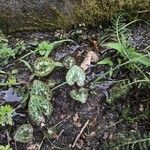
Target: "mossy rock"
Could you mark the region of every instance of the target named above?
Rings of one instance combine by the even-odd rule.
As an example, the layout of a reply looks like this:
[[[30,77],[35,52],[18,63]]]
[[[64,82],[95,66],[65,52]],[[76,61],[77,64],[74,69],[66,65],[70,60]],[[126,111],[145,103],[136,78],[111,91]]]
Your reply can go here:
[[[68,28],[75,24],[82,23],[89,25],[96,25],[100,22],[108,20],[115,14],[122,11],[128,13],[131,18],[141,17],[147,20],[150,13],[150,1],[148,0],[91,0],[55,0],[51,1],[45,0],[40,1],[38,0],[30,0],[32,1],[26,0],[22,1],[14,0],[7,1],[0,1],[0,27],[6,32],[13,32],[25,30],[43,30],[64,29]]]

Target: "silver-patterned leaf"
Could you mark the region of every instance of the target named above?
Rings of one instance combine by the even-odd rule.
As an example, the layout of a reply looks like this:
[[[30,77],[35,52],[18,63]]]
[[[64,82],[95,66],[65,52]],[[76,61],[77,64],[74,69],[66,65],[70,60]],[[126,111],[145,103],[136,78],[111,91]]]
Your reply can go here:
[[[78,86],[83,86],[84,84],[84,82],[86,78],[85,73],[79,66],[75,65],[71,67],[67,73],[66,78],[66,82],[70,85],[74,85],[76,82]]]
[[[33,127],[29,124],[24,124],[20,126],[15,133],[14,138],[16,141],[24,143],[28,143],[31,142],[31,141],[33,137]]]
[[[70,93],[71,98],[82,103],[86,103],[88,96],[88,90],[84,88],[80,88],[79,91],[74,90],[73,89]]]
[[[45,116],[49,117],[52,113],[53,111],[53,107],[49,100],[42,96],[35,95],[31,95],[30,98],[28,108],[29,116],[32,121],[38,125],[41,125],[41,123],[45,123]]]

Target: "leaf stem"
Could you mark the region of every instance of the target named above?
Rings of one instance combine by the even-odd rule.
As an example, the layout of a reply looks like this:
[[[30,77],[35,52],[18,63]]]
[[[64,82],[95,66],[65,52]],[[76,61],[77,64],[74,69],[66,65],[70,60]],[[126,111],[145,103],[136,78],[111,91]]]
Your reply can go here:
[[[64,82],[60,84],[51,89],[51,91],[52,91],[68,83],[66,82]]]

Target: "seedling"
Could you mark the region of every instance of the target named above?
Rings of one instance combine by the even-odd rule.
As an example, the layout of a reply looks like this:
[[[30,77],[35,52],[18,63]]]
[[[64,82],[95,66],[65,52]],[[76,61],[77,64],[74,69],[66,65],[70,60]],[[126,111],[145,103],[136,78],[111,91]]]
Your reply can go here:
[[[106,58],[102,60],[97,63],[99,65],[107,65],[112,66],[113,64],[113,62],[109,59],[111,58]]]
[[[44,41],[40,43],[35,51],[38,51],[41,56],[45,56],[45,57],[49,56],[49,55],[52,51],[56,45],[61,43],[69,41],[67,42],[73,42],[75,41],[68,39],[64,39],[66,40],[54,41],[53,43],[47,42],[49,41]]]
[[[6,105],[4,106],[0,106],[0,125],[2,126],[9,125],[13,125],[13,121],[12,118],[14,110],[10,105]]]

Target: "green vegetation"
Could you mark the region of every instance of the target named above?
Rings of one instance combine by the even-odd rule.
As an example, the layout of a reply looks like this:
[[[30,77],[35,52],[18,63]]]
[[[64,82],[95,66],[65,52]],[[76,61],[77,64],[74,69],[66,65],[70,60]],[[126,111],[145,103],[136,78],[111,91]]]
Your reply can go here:
[[[0,106],[0,125],[2,126],[9,125],[13,125],[13,121],[12,118],[14,110],[10,105],[6,105],[4,106]]]
[[[150,135],[149,133],[142,135],[139,133],[129,133],[131,134],[127,135],[120,134],[120,137],[118,134],[117,140],[116,138],[115,142],[111,143],[113,142],[108,142],[107,144],[103,146],[104,150],[108,150],[111,147],[112,150],[129,150],[127,149],[133,150],[137,149],[141,150],[145,149],[146,150],[150,147]]]
[[[59,138],[64,131],[63,130],[57,135],[56,124],[52,127],[48,128],[47,123],[50,117],[54,115],[55,106],[60,105],[60,104],[53,96],[56,94],[60,97],[59,93],[65,94],[65,101],[68,97],[76,102],[72,103],[83,104],[79,107],[87,107],[92,104],[92,105],[97,104],[94,108],[97,107],[97,111],[94,111],[99,114],[99,109],[106,109],[101,107],[101,102],[110,109],[117,112],[118,118],[121,117],[121,121],[125,121],[128,125],[146,119],[148,120],[149,112],[149,100],[142,99],[144,103],[141,104],[141,108],[137,108],[138,115],[133,113],[132,106],[132,99],[126,99],[136,89],[145,88],[149,87],[150,79],[150,73],[148,72],[150,65],[150,54],[147,48],[142,51],[137,51],[129,41],[131,33],[129,26],[139,20],[135,20],[127,24],[125,24],[121,14],[113,20],[112,28],[106,32],[106,37],[102,38],[99,43],[101,47],[107,49],[106,55],[98,53],[98,48],[94,51],[95,47],[86,51],[87,53],[91,50],[94,56],[90,56],[85,69],[81,65],[86,60],[80,60],[80,51],[77,55],[79,56],[73,57],[72,53],[57,61],[55,59],[52,54],[56,47],[65,42],[75,42],[69,39],[51,42],[47,41],[40,42],[36,41],[27,45],[23,41],[17,43],[13,46],[9,46],[9,42],[3,34],[1,34],[0,39],[0,64],[0,76],[2,76],[2,80],[0,80],[0,86],[5,89],[12,88],[20,94],[22,108],[27,109],[28,120],[26,124],[21,125],[16,131],[14,135],[15,142],[30,143],[33,137],[33,128],[29,123],[38,127],[43,133],[43,140],[45,139]],[[104,148],[109,149],[110,147],[113,149],[133,149],[140,147],[148,148],[150,139],[148,134],[128,135],[122,133],[122,137],[117,136],[109,143],[104,144]],[[14,109],[9,105],[0,105],[0,126],[13,125],[13,117]],[[22,81],[22,77],[19,76],[19,69],[6,67],[10,64],[14,62],[21,66],[21,68],[24,63],[24,67],[28,69],[27,74],[28,78],[24,81]],[[108,89],[103,102],[102,98],[103,91],[101,89],[101,83],[110,83],[109,87],[104,87],[104,90]],[[79,121],[81,117],[78,116],[73,117],[74,125],[81,126]],[[61,79],[55,75],[55,72],[60,71],[63,69]],[[62,92],[55,90],[65,85],[68,87]],[[60,118],[64,120],[63,111],[60,107],[59,114]],[[99,87],[98,89],[90,88],[91,84],[96,87],[97,83]],[[89,78],[88,71],[95,70]],[[96,97],[91,99],[90,98],[92,93]],[[97,74],[98,69],[103,69],[100,73]],[[23,74],[26,74],[26,70],[23,68]],[[92,3],[87,0],[89,7]],[[139,96],[136,92],[135,99]],[[85,53],[81,57],[86,58]],[[93,62],[94,57],[98,58]],[[93,101],[88,102],[88,98]],[[91,128],[88,123],[90,133]],[[83,114],[85,112],[81,112],[80,116]],[[91,38],[87,40],[91,42]],[[30,56],[34,56],[31,60]],[[90,111],[93,109],[91,105]],[[7,145],[6,149],[10,149]],[[88,104],[83,106],[86,102]],[[145,109],[145,102],[147,107]],[[102,57],[99,60],[98,57]],[[97,89],[99,93],[97,95]]]
[[[0,145],[0,150],[14,150],[9,146],[11,145],[8,145],[4,146]]]
[[[75,58],[71,57],[72,56],[67,56],[63,61],[63,65],[68,69],[69,69],[76,64],[76,62]]]
[[[119,15],[112,20],[112,28],[106,32],[103,38],[100,39],[100,44],[108,49],[108,54],[110,49],[114,51],[117,56],[117,59],[112,59],[116,56],[111,56],[111,58],[105,58],[99,61],[96,65],[103,65],[111,67],[107,71],[101,76],[95,79],[94,83],[102,83],[104,80],[106,83],[107,79],[105,78],[111,78],[113,85],[109,90],[109,94],[106,100],[108,104],[113,106],[112,109],[114,111],[118,103],[122,102],[124,99],[125,107],[121,112],[121,116],[123,120],[124,120],[126,124],[133,124],[137,122],[148,120],[150,111],[149,110],[149,98],[146,101],[145,99],[147,107],[139,112],[135,114],[133,111],[132,101],[134,101],[134,97],[133,100],[127,99],[134,89],[146,88],[145,89],[149,88],[150,82],[150,76],[149,72],[150,62],[150,57],[149,46],[143,50],[140,51],[133,47],[129,40],[131,36],[131,32],[128,26],[140,20],[135,20],[127,24],[125,24],[123,15]],[[120,136],[118,135],[112,140],[108,141],[103,144],[103,149],[124,150],[130,149],[131,150],[140,149],[138,150],[148,149],[150,146],[150,137],[149,133],[142,134],[140,133],[121,133]],[[126,69],[129,73],[128,78],[121,78],[117,80],[115,76],[120,73],[122,69]]]
[[[58,62],[54,62],[53,59],[46,57],[41,57],[37,59],[34,64],[35,74],[36,76],[40,76],[41,77],[46,76],[51,73],[54,69],[54,68],[58,66],[61,67],[62,65],[62,64]]]
[[[120,68],[125,68],[132,72],[137,74],[137,75],[130,79],[125,79],[118,81],[114,81],[115,85],[110,89],[110,93],[109,97],[106,101],[110,104],[120,97],[127,94],[128,90],[134,85],[149,84],[150,82],[150,77],[149,73],[144,71],[145,70],[150,66],[150,54],[148,50],[147,52],[147,47],[143,52],[138,52],[132,45],[129,41],[131,34],[131,32],[128,26],[138,21],[139,20],[135,20],[127,24],[124,23],[124,19],[123,15],[117,15],[119,16],[113,18],[112,21],[112,27],[109,31],[109,35],[105,35],[104,40],[106,36],[106,38],[105,42],[102,42],[102,46],[107,47],[109,51],[110,50],[114,50],[116,51],[118,56],[117,60],[117,64],[116,62],[112,62],[111,58],[106,58],[102,60],[97,63],[99,65],[107,65],[111,66],[109,71],[104,73],[103,77],[98,77],[99,78],[95,79],[94,83],[99,82],[103,79],[104,76],[110,75],[108,76],[112,77]],[[108,36],[111,41],[111,42],[106,42],[107,40],[108,41]]]
[[[78,86],[83,86],[84,85],[85,77],[86,79],[84,71],[79,67],[80,66],[75,65],[73,66],[69,69],[69,70],[66,75],[66,82],[70,85],[74,85],[76,82]]]
[[[71,98],[84,104],[85,103],[86,103],[88,96],[88,90],[84,88],[80,88],[79,91],[74,90],[73,89],[70,93]]]
[[[14,136],[14,139],[17,141],[24,143],[28,143],[32,141],[33,135],[33,127],[30,125],[28,124],[24,124],[19,127],[18,128]]]

